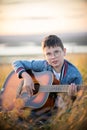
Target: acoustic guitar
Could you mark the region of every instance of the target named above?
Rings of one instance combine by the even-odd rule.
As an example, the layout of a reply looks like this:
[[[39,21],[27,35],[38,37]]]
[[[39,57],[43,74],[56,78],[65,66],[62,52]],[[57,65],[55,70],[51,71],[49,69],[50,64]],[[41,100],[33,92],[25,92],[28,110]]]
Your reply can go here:
[[[23,79],[19,79],[14,71],[11,72],[6,79],[4,84],[1,90],[0,95],[0,105],[3,110],[13,110],[15,107],[19,109],[20,108],[24,108],[29,107],[33,109],[35,109],[43,107],[47,102],[48,101],[50,92],[68,92],[68,85],[59,85],[59,81],[58,80],[54,80],[54,76],[53,76],[52,72],[48,71],[40,72],[35,72],[30,70],[26,71],[30,74],[33,80],[35,89],[33,92],[33,96],[29,97],[28,93],[27,93],[26,89],[23,88]],[[48,105],[53,105],[53,104],[51,99]],[[21,93],[18,95],[16,94]]]

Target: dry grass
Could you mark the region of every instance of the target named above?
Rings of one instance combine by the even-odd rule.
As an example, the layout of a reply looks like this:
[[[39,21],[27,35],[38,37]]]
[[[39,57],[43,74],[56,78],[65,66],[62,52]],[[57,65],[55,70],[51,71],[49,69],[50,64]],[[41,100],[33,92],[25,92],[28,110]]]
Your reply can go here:
[[[1,111],[0,112],[0,129],[7,130],[14,130],[16,129],[21,130],[25,129],[26,130],[49,130],[61,130],[59,129],[68,130],[86,130],[87,128],[87,96],[87,92],[81,92],[76,96],[78,97],[76,101],[73,103],[68,97],[68,95],[64,94],[62,96],[66,104],[66,102],[68,102],[66,107],[63,109],[59,108],[58,110],[58,114],[57,112],[55,117],[55,113],[49,120],[49,123],[48,123],[42,126],[44,127],[38,126],[36,126],[35,123],[30,120],[29,122],[29,114],[30,110],[28,109],[27,109],[24,111],[19,111],[16,109],[13,110],[9,112]],[[85,54],[68,54],[66,57],[67,59],[77,66],[77,67],[80,71],[83,77],[84,84],[87,84],[87,53]],[[10,72],[12,70],[12,66],[10,65],[0,65],[0,88],[1,88],[7,76]]]

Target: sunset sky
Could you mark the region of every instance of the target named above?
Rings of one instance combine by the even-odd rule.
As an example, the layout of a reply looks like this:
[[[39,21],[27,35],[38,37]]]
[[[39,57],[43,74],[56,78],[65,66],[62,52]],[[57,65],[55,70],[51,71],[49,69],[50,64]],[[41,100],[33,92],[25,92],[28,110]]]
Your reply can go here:
[[[0,3],[0,35],[8,35],[27,34],[36,34],[54,32],[60,32],[58,33],[64,32],[82,32],[87,31],[87,1],[85,0],[43,0],[45,1],[39,0],[1,0]]]
[[[33,47],[33,43],[31,47],[30,48],[30,43],[31,41],[28,41],[28,43],[22,42],[24,41],[18,42],[14,42],[14,38],[11,42],[9,46],[9,40],[7,40],[8,41],[2,43],[2,41],[5,41],[5,38],[9,37],[12,38],[11,35],[14,37],[14,35],[23,35],[23,36],[27,35],[31,37],[32,36],[38,35],[37,39],[39,39],[40,35],[57,33],[58,34],[68,34],[68,39],[70,35],[74,34],[74,37],[76,37],[76,32],[78,37],[79,33],[81,33],[80,34],[79,38],[81,39],[82,43],[85,41],[84,37],[86,37],[87,29],[87,0],[0,0],[0,39],[1,37],[0,44],[0,56],[6,55],[4,56],[11,55],[28,55],[33,53],[37,54],[42,52],[41,48],[37,46],[34,46]],[[72,45],[76,45],[76,41],[74,44],[72,37],[72,43],[66,44],[67,50],[67,52],[87,52],[87,46],[79,46],[79,48],[78,50],[78,46],[74,46]],[[34,43],[35,37],[32,37],[32,42]],[[80,38],[80,37],[82,34],[83,38],[84,39]],[[36,45],[36,41],[35,40],[35,45]],[[37,41],[40,42],[40,40]],[[17,45],[19,44],[20,46]]]

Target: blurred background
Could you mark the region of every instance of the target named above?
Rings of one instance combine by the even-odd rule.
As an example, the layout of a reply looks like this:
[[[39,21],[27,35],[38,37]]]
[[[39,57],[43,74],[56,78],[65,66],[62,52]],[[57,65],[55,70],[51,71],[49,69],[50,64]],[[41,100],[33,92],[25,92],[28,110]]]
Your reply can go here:
[[[41,59],[43,58],[42,54],[41,43],[44,37],[50,34],[55,34],[61,38],[64,44],[67,49],[67,54],[66,58],[68,59],[76,65],[81,71],[83,75],[87,72],[86,70],[87,66],[87,0],[43,0],[45,1],[37,0],[0,0],[0,61],[1,71],[3,69],[3,75],[4,73],[8,74],[8,70],[7,72],[6,69],[6,65],[10,65],[10,67],[7,67],[9,71],[13,68],[11,68],[11,62],[12,64],[13,60],[20,59]],[[86,75],[85,78],[85,82],[87,78],[87,76]],[[5,66],[5,67],[2,67],[2,65]]]
[[[87,52],[87,4],[87,0],[43,0],[45,1],[37,0],[0,0],[0,62],[11,62],[11,57],[21,56],[26,55],[41,55],[42,51],[40,46],[42,39],[46,36],[50,34],[55,34],[59,36],[60,36],[64,43],[66,48],[67,48],[67,52]],[[10,61],[6,59],[6,57],[10,57]],[[3,59],[4,57],[5,56],[5,60]]]

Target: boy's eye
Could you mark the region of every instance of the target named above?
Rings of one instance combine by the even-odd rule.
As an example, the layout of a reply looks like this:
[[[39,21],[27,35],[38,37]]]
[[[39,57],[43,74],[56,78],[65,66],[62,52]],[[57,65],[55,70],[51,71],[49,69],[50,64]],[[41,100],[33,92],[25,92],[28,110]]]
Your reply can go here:
[[[49,56],[52,54],[50,53],[45,54],[48,56]]]
[[[55,55],[60,55],[61,51],[57,50],[55,51]]]
[[[55,54],[60,52],[56,50],[55,53]]]

